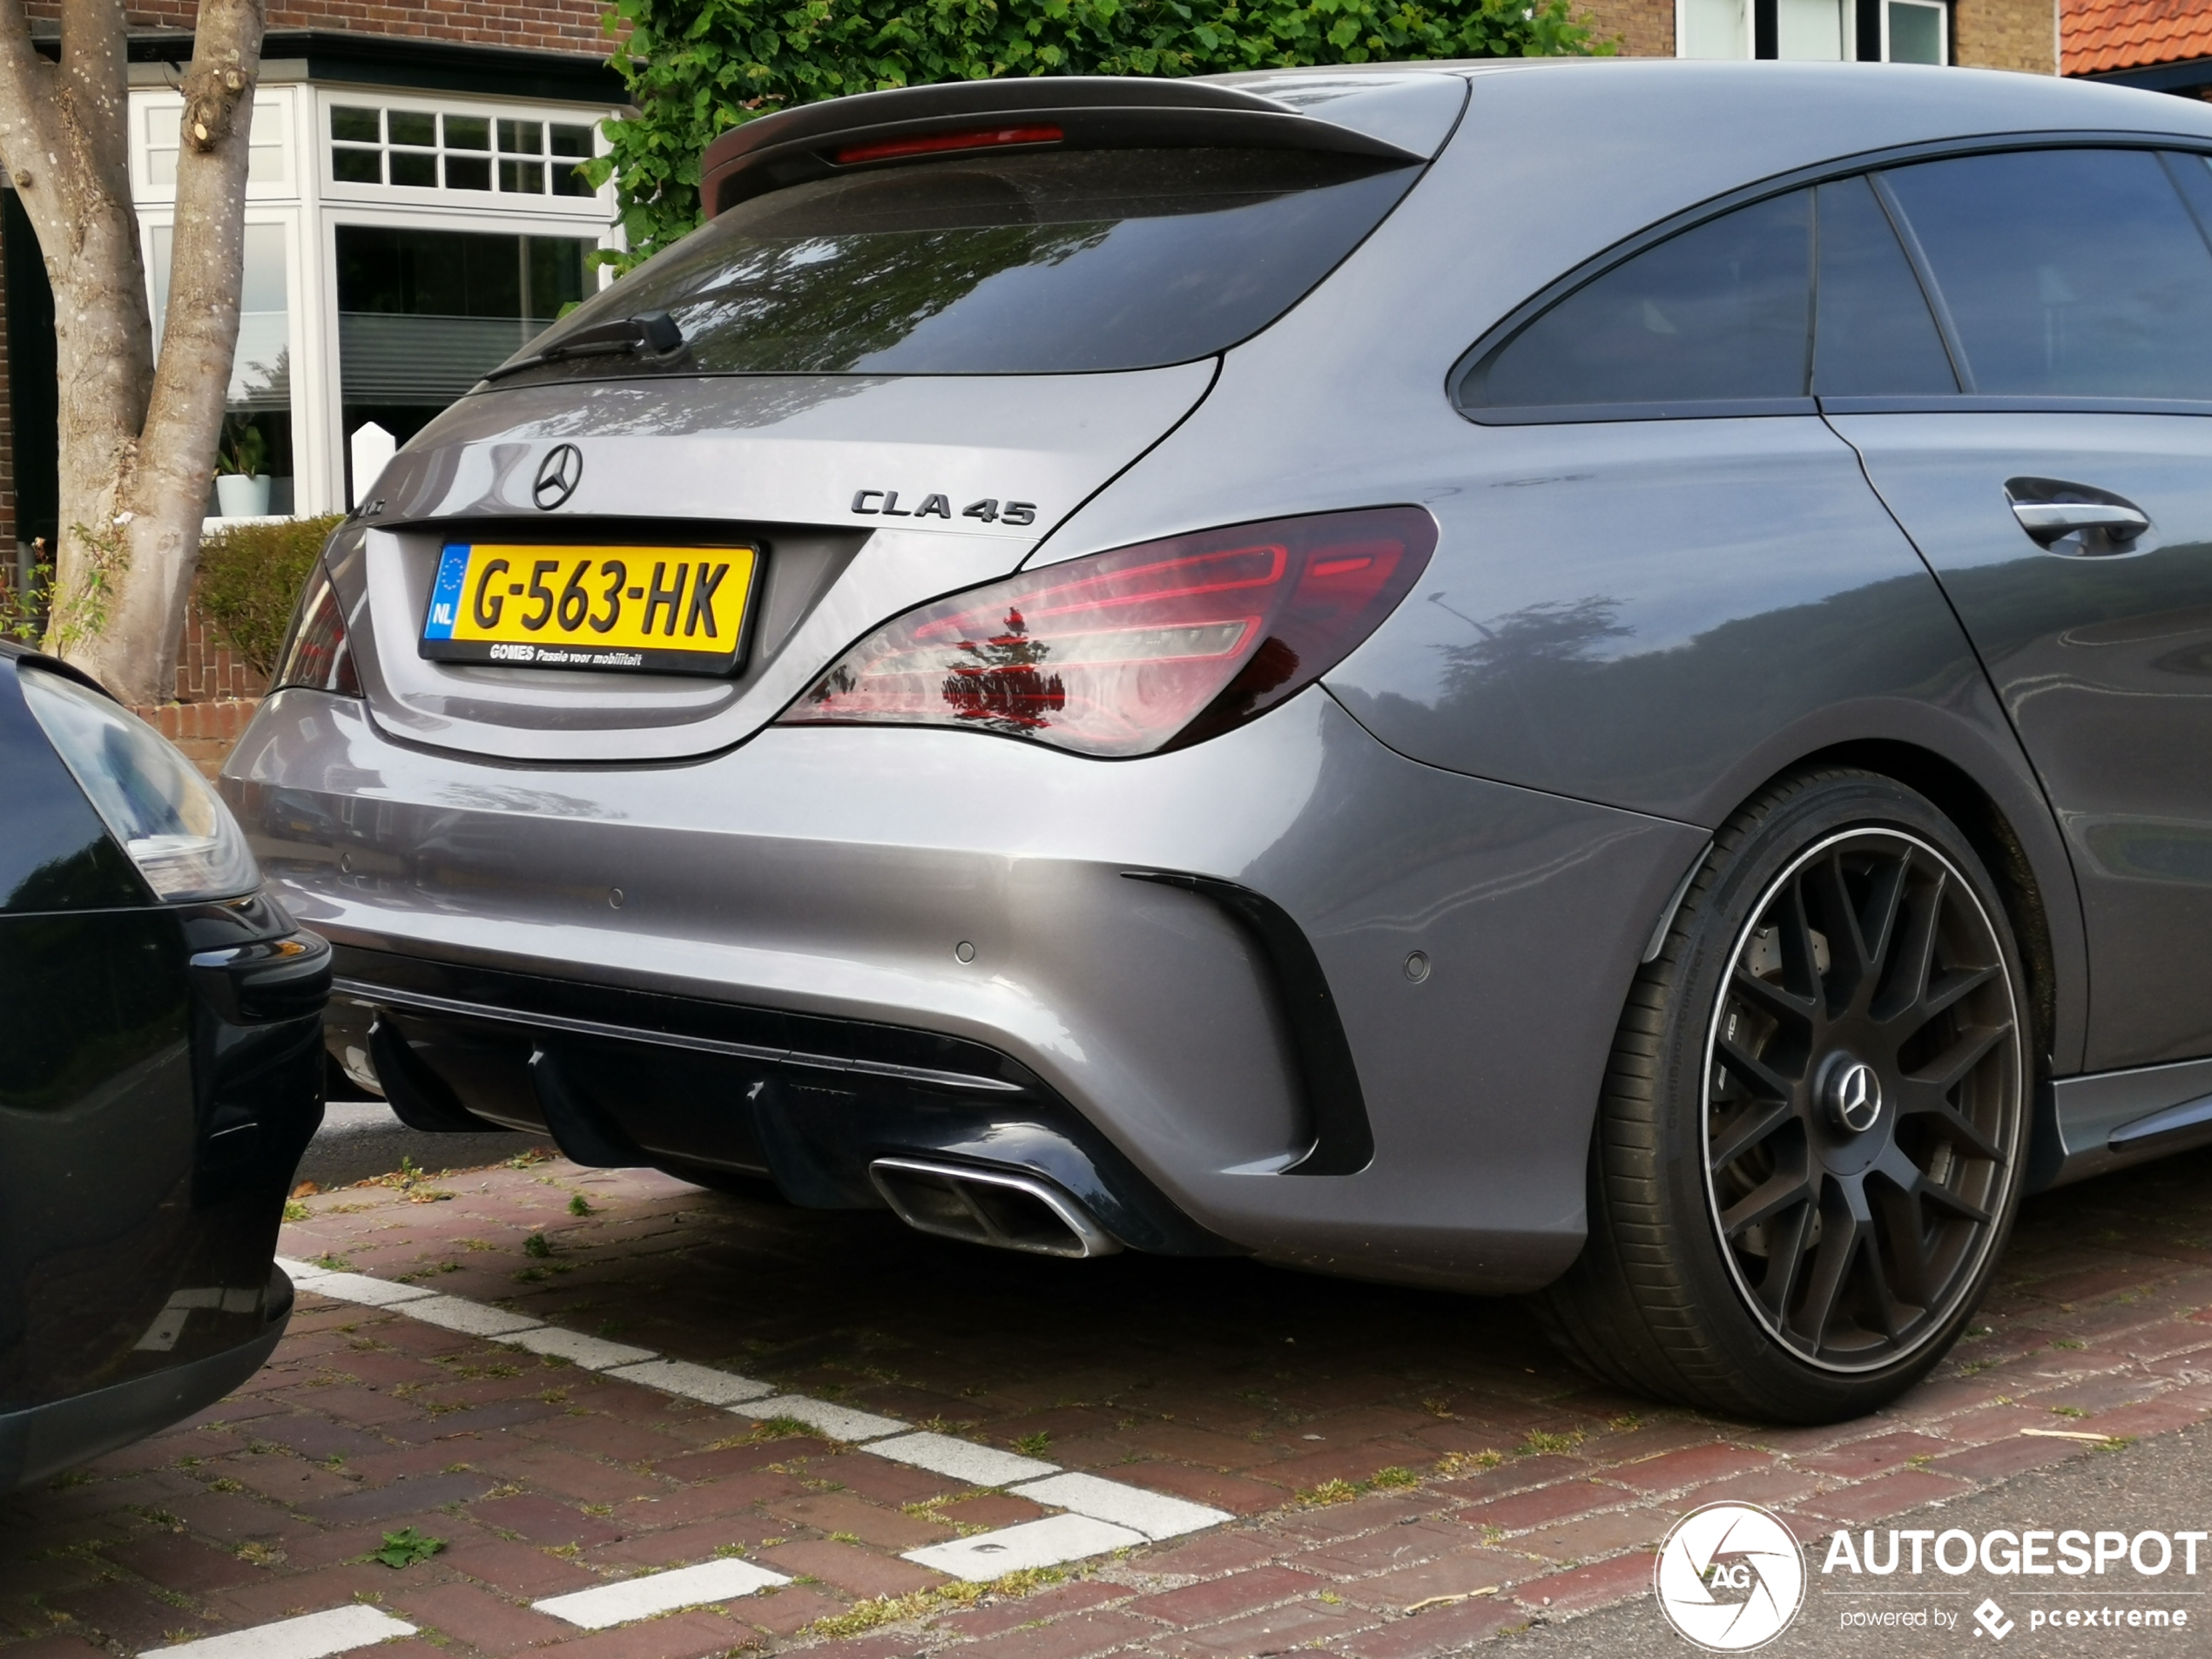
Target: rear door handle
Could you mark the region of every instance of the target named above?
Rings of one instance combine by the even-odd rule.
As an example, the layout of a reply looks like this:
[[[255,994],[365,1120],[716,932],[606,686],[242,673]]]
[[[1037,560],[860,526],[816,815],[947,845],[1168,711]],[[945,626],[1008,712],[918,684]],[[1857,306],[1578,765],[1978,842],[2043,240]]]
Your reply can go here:
[[[2107,555],[2125,550],[2152,528],[2148,516],[2123,498],[2087,487],[2040,478],[2016,478],[2006,482],[2006,495],[2013,515],[2030,538],[2046,550],[2078,556]],[[2078,535],[2080,543],[2072,548],[2056,544]]]

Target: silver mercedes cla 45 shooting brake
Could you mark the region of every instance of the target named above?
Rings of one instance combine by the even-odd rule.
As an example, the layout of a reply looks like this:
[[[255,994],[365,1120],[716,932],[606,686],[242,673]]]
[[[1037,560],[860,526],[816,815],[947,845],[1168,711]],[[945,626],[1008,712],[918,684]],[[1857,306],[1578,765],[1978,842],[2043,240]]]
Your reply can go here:
[[[774,1186],[799,1205],[887,1206],[920,1230],[1049,1254],[1238,1252],[1329,1272],[1494,1292],[1533,1291],[1559,1342],[1604,1378],[1715,1410],[1811,1421],[1868,1410],[1926,1373],[1973,1315],[2022,1194],[2212,1136],[2212,110],[2185,100],[2017,76],[1904,68],[1582,61],[1273,73],[1211,81],[1022,79],[855,96],[756,119],[706,152],[704,228],[581,307],[413,438],[327,548],[272,696],[226,769],[225,788],[289,908],[336,944],[332,1050],[420,1127],[543,1129],[577,1161]]]

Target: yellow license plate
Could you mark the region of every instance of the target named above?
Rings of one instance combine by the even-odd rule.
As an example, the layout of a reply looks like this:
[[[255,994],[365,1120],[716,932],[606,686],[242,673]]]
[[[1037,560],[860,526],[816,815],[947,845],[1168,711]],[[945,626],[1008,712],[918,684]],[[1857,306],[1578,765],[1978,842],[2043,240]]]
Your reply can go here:
[[[755,546],[689,547],[449,543],[443,549],[420,645],[421,656],[438,660],[596,670],[727,673],[741,660],[762,558]]]

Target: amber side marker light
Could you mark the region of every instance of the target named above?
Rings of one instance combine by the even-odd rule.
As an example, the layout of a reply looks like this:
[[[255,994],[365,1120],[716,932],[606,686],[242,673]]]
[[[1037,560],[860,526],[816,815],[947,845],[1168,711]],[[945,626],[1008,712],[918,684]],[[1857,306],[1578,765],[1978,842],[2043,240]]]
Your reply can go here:
[[[832,157],[838,165],[844,165],[989,147],[1061,142],[1064,135],[1059,125],[1034,125],[913,136],[841,145]]]

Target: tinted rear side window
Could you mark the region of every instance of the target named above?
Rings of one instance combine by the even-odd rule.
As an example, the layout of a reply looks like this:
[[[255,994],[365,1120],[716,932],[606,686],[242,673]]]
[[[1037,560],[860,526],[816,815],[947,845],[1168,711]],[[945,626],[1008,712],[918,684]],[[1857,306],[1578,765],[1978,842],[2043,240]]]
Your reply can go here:
[[[1960,344],[1973,394],[1997,395],[2212,400],[2212,254],[2156,155],[2143,151],[2052,150],[1966,157],[1896,169],[1882,175],[1919,240]]]
[[[1673,404],[1798,398],[1808,395],[1812,192],[1800,191],[1743,208],[1672,237],[1581,287],[1482,361],[1461,385],[1462,403],[1491,408]]]
[[[1084,151],[1017,154],[899,167],[799,184],[744,201],[572,315],[562,331],[663,308],[682,327],[689,351],[667,366],[679,372],[1048,373],[1143,368],[1205,357],[1273,321],[1350,252],[1400,199],[1420,169],[1358,158],[1280,151],[1182,149]],[[575,375],[636,374],[641,365],[624,357],[573,359],[556,371]]]

